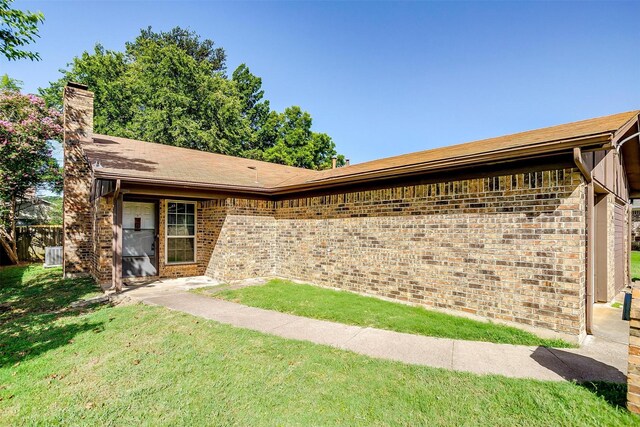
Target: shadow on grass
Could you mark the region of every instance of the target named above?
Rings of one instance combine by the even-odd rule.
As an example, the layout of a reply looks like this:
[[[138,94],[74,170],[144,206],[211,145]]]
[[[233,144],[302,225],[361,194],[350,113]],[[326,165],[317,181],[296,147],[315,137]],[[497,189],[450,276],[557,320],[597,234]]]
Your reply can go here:
[[[548,349],[539,347],[532,353],[531,357],[543,366],[559,375],[566,380],[573,381],[579,386],[604,399],[609,405],[619,408],[626,408],[626,396],[627,392],[626,375],[616,368],[589,357],[557,349]]]
[[[0,368],[30,359],[48,351],[69,344],[74,336],[80,333],[92,330],[99,332],[103,327],[101,323],[91,322],[74,323],[61,326],[56,326],[49,324],[54,320],[52,316],[48,322],[43,317],[36,321],[29,319],[25,322],[12,322],[8,325],[0,325]]]
[[[599,381],[597,382],[588,382],[577,384],[596,395],[602,398],[610,405],[622,409],[626,408],[627,387],[627,383],[616,383]]]
[[[68,344],[76,334],[92,330],[98,332],[102,330],[102,325],[94,322],[72,321],[72,318],[88,312],[95,308],[87,308],[80,310],[70,308],[71,303],[99,289],[90,278],[74,279],[63,279],[61,269],[46,269],[35,265],[0,267],[0,367],[14,364],[31,358],[48,351]],[[55,322],[62,318],[71,320],[67,322]]]

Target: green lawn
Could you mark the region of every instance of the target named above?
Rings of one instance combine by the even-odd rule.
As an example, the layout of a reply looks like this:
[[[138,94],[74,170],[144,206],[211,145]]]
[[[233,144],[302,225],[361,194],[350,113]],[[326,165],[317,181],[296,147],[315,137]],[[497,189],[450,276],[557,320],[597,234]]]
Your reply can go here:
[[[423,335],[467,340],[526,345],[537,345],[553,347],[570,347],[574,345],[559,339],[543,339],[533,334],[517,328],[450,315],[422,308],[355,294],[350,292],[338,291],[305,284],[299,284],[279,279],[272,279],[266,285],[244,287],[239,289],[210,288],[198,289],[197,292],[255,307],[279,311],[297,315],[349,324]]]
[[[68,303],[95,291],[88,280],[60,280],[60,270],[43,270],[38,267],[0,269],[0,425],[290,425],[564,425],[640,425],[640,420],[623,409],[625,385],[593,384],[582,386],[567,382],[547,382],[468,374],[373,359],[333,348],[300,342],[227,326],[158,307],[136,305],[69,310]]]
[[[631,275],[632,280],[640,280],[640,251],[631,251],[630,261],[630,265]]]

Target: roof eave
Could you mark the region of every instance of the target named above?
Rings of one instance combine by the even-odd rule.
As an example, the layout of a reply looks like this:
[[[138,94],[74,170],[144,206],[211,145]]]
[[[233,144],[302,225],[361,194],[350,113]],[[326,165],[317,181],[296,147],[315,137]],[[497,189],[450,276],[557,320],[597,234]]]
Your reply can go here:
[[[631,128],[637,127],[640,122],[640,114],[637,114],[632,117],[623,125],[617,130],[615,132],[612,137],[612,145],[617,146],[620,141]]]
[[[574,147],[587,148],[606,148],[611,146],[612,133],[608,132],[600,134],[545,143],[522,147],[501,150],[452,158],[390,168],[348,175],[336,178],[329,177],[325,179],[288,186],[281,186],[276,189],[276,194],[283,194],[314,189],[336,185],[350,184],[401,176],[417,174],[423,172],[440,172],[480,163],[485,164],[499,163],[508,160],[514,160],[538,156],[572,151]]]
[[[115,180],[120,179],[123,183],[146,184],[157,186],[186,188],[193,189],[199,189],[224,192],[234,192],[261,195],[269,194],[266,188],[256,187],[232,185],[218,184],[203,183],[175,180],[169,180],[165,179],[161,181],[157,179],[137,177],[114,173],[95,171],[95,179],[102,179]]]
[[[545,155],[559,154],[572,151],[574,147],[585,148],[594,148],[598,149],[611,147],[614,134],[609,132],[584,136],[575,138],[538,143],[515,148],[509,148],[482,153],[394,167],[335,177],[328,177],[323,179],[303,182],[290,185],[281,185],[273,187],[260,187],[192,182],[177,180],[161,180],[137,177],[95,170],[95,179],[120,179],[125,182],[171,187],[175,187],[251,195],[268,196],[282,195],[347,185],[355,184],[429,172],[439,172],[477,164],[490,164]]]

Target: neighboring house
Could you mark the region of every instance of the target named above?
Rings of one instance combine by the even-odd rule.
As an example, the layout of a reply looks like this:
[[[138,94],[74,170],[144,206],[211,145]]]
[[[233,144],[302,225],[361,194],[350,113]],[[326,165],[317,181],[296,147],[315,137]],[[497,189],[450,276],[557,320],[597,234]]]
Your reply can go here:
[[[16,219],[16,225],[21,226],[35,224],[46,224],[48,221],[48,212],[51,206],[51,202],[40,198],[36,197],[23,200],[18,203],[19,216]]]
[[[17,253],[20,261],[35,261],[44,260],[45,246],[58,246],[62,240],[62,227],[61,196],[46,196],[42,197],[37,195],[34,188],[25,194],[17,203],[17,215],[16,219],[17,233]],[[0,266],[12,264],[11,260],[3,247],[0,245]]]
[[[631,233],[632,237],[631,244],[631,249],[638,251],[640,250],[640,205],[639,200],[634,200],[632,204],[632,226]]]
[[[135,276],[174,277],[205,274],[224,281],[260,276],[282,276],[444,309],[450,309],[581,337],[591,329],[593,301],[609,301],[628,282],[629,200],[640,195],[638,111],[629,112],[501,137],[393,157],[325,171],[314,171],[92,133],[93,94],[80,85],[69,83],[64,92],[65,139],[64,214],[66,275],[91,274],[100,282],[118,283]]]
[[[17,204],[17,210],[18,214],[16,220],[16,225],[20,226],[33,225],[39,225],[60,224],[58,221],[61,214],[58,210],[57,198],[52,196],[46,197],[41,197],[36,194],[35,190],[27,193]]]
[[[52,203],[44,198],[39,197],[36,193],[35,189],[31,189],[16,201],[16,226],[22,226],[36,224],[47,224],[50,216],[49,214],[52,208]],[[4,209],[8,209],[8,205],[6,205]]]

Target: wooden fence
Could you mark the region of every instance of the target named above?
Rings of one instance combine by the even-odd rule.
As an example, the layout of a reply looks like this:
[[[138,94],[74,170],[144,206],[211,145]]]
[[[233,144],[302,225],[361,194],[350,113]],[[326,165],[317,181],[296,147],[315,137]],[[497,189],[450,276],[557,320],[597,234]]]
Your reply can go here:
[[[43,261],[44,257],[45,247],[52,246],[62,246],[63,238],[63,230],[61,225],[32,225],[30,226],[18,226],[16,230],[17,238],[17,247],[18,257],[20,261]]]

